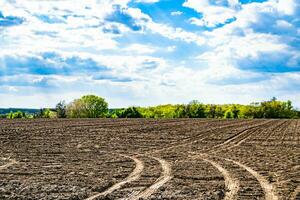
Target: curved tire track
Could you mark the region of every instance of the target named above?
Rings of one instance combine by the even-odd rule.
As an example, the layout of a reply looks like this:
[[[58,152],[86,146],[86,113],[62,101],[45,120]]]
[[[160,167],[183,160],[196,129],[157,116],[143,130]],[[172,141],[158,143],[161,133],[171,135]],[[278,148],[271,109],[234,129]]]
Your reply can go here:
[[[17,161],[13,159],[8,159],[9,161],[7,164],[0,166],[0,170],[3,170],[17,163]]]
[[[163,159],[151,156],[151,158],[155,159],[156,160],[160,163],[162,170],[161,176],[155,181],[155,183],[138,194],[138,195],[128,199],[133,200],[145,199],[149,197],[162,186],[167,182],[172,179],[172,172],[170,164],[165,160]]]
[[[233,200],[237,199],[237,195],[239,188],[239,180],[231,176],[231,174],[224,168],[220,165],[213,161],[208,159],[206,154],[201,155],[203,156],[200,155],[200,158],[205,161],[209,163],[215,167],[223,176],[225,180],[225,185],[228,190],[225,194],[224,200]]]
[[[136,163],[136,167],[135,168],[129,176],[122,181],[115,184],[103,192],[96,194],[84,200],[93,200],[101,196],[105,196],[113,192],[114,191],[119,189],[124,185],[128,183],[139,179],[144,168],[144,164],[143,161],[139,160],[138,158],[125,155],[119,154],[123,157],[124,157],[128,158],[132,160]]]
[[[242,168],[249,172],[252,175],[257,179],[261,186],[265,194],[265,199],[268,200],[278,200],[278,198],[274,191],[274,189],[273,185],[268,182],[264,177],[254,170],[247,166],[237,161],[225,158],[225,160],[232,162]]]

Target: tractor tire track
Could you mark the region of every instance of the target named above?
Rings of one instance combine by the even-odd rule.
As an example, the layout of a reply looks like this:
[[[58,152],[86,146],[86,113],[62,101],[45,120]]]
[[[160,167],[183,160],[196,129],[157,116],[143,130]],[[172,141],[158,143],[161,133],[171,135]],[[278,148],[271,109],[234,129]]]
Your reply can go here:
[[[3,170],[17,163],[17,161],[13,159],[8,159],[9,161],[7,164],[0,166],[0,170]]]
[[[102,196],[106,196],[114,191],[119,189],[124,185],[128,183],[139,179],[144,168],[144,164],[143,161],[139,160],[138,158],[125,155],[119,154],[122,156],[130,159],[134,161],[136,165],[135,168],[129,176],[122,181],[115,184],[103,192],[96,194],[90,197],[85,199],[86,200],[93,200],[97,198]]]
[[[220,144],[214,146],[209,150],[205,152],[209,153],[216,153],[223,150],[230,149],[239,145],[248,139],[252,135],[257,131],[257,128],[269,123],[270,122],[273,124],[276,121],[269,121],[269,122],[260,124],[256,126],[252,127],[249,128],[239,132],[232,137],[231,137],[224,142]],[[273,191],[274,190],[272,184],[268,184],[270,183],[262,176],[260,174],[249,167],[238,162],[230,159],[226,159],[216,156],[214,157],[219,158],[233,163],[244,169],[250,173],[250,174],[256,178],[264,192],[266,200],[277,200],[278,198]],[[215,167],[223,174],[224,178],[226,177],[227,179],[227,184],[226,183],[226,178],[225,181],[225,185],[227,185],[228,185],[228,178],[229,174],[226,169],[225,169],[220,165],[214,162],[209,162],[209,160],[206,161],[210,163]],[[237,197],[233,197],[229,195],[233,195],[231,194],[226,193],[225,199],[233,199]],[[238,191],[238,187],[233,193],[235,195]],[[201,155],[209,155],[205,153]],[[231,187],[235,187],[233,183],[233,186],[229,186]],[[286,122],[279,124],[282,125]],[[275,126],[278,127],[279,125]],[[206,159],[201,158],[204,160]]]
[[[260,184],[260,185],[263,190],[265,195],[265,199],[268,200],[278,200],[278,198],[275,192],[275,189],[272,184],[271,184],[261,175],[257,172],[251,168],[237,161],[225,158],[224,160],[231,162],[235,164],[249,172],[251,175],[255,177]]]
[[[165,160],[163,159],[151,156],[151,158],[155,159],[156,160],[160,163],[162,170],[161,176],[156,180],[154,184],[142,191],[137,195],[127,199],[131,200],[134,200],[145,199],[149,197],[154,193],[162,186],[167,182],[172,179],[172,172],[170,164]]]
[[[205,161],[209,163],[215,167],[223,176],[225,181],[225,185],[228,190],[225,194],[224,200],[233,200],[237,199],[237,194],[239,190],[239,180],[235,178],[224,168],[220,165],[213,161],[208,159],[206,154],[202,154],[204,155],[200,155],[200,158]]]

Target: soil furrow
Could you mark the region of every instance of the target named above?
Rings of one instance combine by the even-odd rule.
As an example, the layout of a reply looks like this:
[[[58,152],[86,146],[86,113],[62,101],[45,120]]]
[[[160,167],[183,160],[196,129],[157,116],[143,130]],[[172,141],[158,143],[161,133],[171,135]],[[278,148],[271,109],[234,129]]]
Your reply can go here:
[[[273,121],[268,121],[263,123],[262,123],[248,128],[239,132],[232,137],[231,137],[224,142],[220,144],[214,146],[207,152],[212,153],[218,152],[224,149],[232,147],[235,145],[251,136],[252,133],[256,131],[256,129],[254,129],[264,125],[272,122]]]

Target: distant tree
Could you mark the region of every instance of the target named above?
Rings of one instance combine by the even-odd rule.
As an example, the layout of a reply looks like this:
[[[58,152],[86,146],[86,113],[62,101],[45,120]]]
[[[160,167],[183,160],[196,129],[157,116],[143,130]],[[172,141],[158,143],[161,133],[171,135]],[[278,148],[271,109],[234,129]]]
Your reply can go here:
[[[26,116],[24,112],[18,111],[14,113],[13,114],[12,118],[15,119],[20,118],[18,119],[22,118],[26,118]]]
[[[184,105],[176,105],[175,112],[175,113],[174,117],[177,118],[182,118],[187,117],[186,112],[186,106]]]
[[[224,115],[224,116],[225,119],[229,119],[234,118],[234,114],[233,113],[231,110],[227,110]]]
[[[8,117],[4,114],[0,114],[0,118],[5,119],[3,118],[7,118]]]
[[[66,118],[67,116],[67,107],[65,101],[61,101],[56,105],[56,109],[57,117],[60,118]]]
[[[279,101],[275,98],[273,98],[269,101],[266,101],[262,102],[260,107],[262,114],[263,117],[266,118],[292,118],[296,117],[297,114],[295,110],[293,110],[292,103],[291,101],[285,101],[287,102]]]
[[[85,113],[84,106],[83,108],[83,103],[81,99],[75,99],[74,101],[67,105],[67,117],[72,118],[85,118],[87,117]]]
[[[121,117],[121,113],[122,113],[124,109],[120,108],[122,109],[110,109],[108,113],[106,115],[107,118],[113,118],[111,119],[120,118]]]
[[[121,113],[121,117],[124,118],[141,118],[142,116],[142,115],[136,107],[130,107],[126,109]]]
[[[104,98],[93,95],[87,95],[80,98],[81,99],[76,99],[67,106],[67,113],[68,117],[75,118],[94,118],[105,117],[108,112],[108,104],[104,99]]]
[[[205,106],[199,102],[195,100],[194,100],[188,104],[186,108],[186,112],[188,117],[193,118],[204,118],[206,117],[205,112]]]
[[[42,116],[41,114],[42,118],[50,118],[50,114],[51,112],[49,108],[45,108],[47,109],[42,109],[43,111],[42,112]]]
[[[26,112],[19,111],[13,112],[12,111],[6,115],[6,118],[11,119],[15,119],[28,118],[32,118],[32,115],[28,114],[24,113]],[[4,114],[3,118],[5,116]]]
[[[217,106],[216,105],[210,104],[211,105],[206,105],[206,114],[208,118],[215,118],[216,116],[216,112]]]
[[[235,104],[231,109],[232,115],[233,113],[233,118],[237,119],[239,115],[240,110],[238,108]]]
[[[223,108],[221,107],[223,106],[217,105],[215,113],[215,117],[218,118],[223,118],[225,112]]]
[[[11,110],[10,113],[7,114],[7,118],[9,119],[13,119],[13,112]]]
[[[57,116],[56,117],[56,112],[55,112],[52,110],[48,108],[41,108],[39,112],[33,116],[28,115],[27,117],[29,118],[33,117],[34,118],[56,118]]]

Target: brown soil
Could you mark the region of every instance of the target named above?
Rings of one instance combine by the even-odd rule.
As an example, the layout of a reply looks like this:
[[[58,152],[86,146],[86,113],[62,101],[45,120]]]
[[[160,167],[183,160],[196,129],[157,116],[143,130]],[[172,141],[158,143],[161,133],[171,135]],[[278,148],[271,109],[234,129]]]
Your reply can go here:
[[[271,200],[300,199],[299,187],[300,183],[300,124],[298,120],[223,120],[189,119],[156,120],[148,119],[76,119],[54,120],[38,119],[40,120],[0,120],[0,199],[128,199],[132,200],[147,199],[245,199],[262,199]]]

